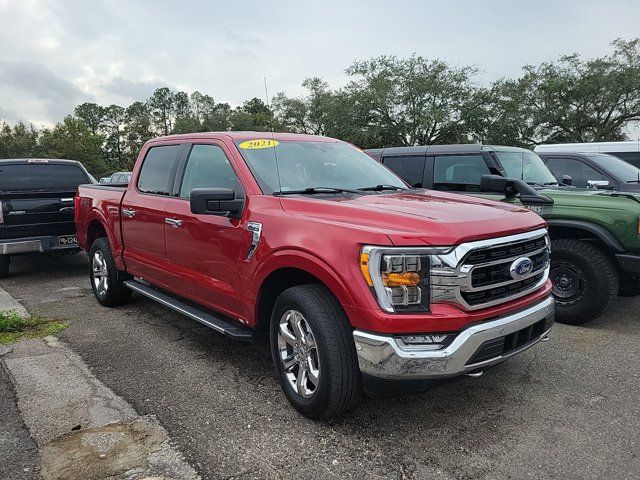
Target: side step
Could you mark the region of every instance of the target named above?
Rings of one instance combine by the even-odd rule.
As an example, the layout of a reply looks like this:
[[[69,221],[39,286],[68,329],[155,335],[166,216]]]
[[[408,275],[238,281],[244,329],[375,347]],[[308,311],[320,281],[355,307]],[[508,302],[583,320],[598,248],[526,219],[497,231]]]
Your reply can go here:
[[[255,335],[254,331],[249,328],[215,315],[195,306],[188,304],[181,300],[171,295],[153,287],[145,285],[135,280],[128,280],[123,282],[134,291],[152,299],[178,312],[211,328],[216,331],[236,340],[243,341],[250,341],[254,339]]]

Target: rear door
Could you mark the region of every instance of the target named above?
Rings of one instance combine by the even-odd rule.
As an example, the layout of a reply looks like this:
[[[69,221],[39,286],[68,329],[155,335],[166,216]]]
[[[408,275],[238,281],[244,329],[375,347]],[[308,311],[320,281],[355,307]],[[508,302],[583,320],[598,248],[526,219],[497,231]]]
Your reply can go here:
[[[166,200],[170,196],[178,160],[182,145],[178,144],[151,146],[146,152],[141,167],[134,182],[129,186],[122,201],[121,210],[125,261],[129,272],[159,286],[166,286],[164,273],[166,263],[164,233],[164,212]]]
[[[61,239],[65,241],[75,234],[75,227],[73,214],[74,208],[73,200],[79,184],[90,183],[90,179],[84,170],[76,163],[60,163],[44,160],[33,160],[19,163],[0,163],[0,183],[1,221],[0,238],[7,239],[26,238],[44,236],[66,236]],[[54,243],[52,247],[59,246]]]

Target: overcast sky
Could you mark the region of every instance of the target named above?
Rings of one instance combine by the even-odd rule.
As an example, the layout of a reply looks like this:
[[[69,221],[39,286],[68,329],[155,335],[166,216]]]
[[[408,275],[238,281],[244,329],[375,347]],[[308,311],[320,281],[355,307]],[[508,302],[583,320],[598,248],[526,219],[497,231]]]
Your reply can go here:
[[[456,65],[475,65],[483,70],[480,82],[519,74],[522,65],[551,60],[563,54],[575,52],[589,58],[610,52],[609,43],[618,36],[627,39],[640,36],[640,0],[504,1],[332,1],[178,1],[58,1],[0,0],[0,119],[29,121],[38,126],[56,123],[83,101],[126,106],[134,100],[144,100],[160,85],[191,92],[195,89],[236,106],[251,97],[264,97],[263,76],[267,76],[270,92],[285,91],[291,95],[303,93],[300,84],[306,76],[320,76],[336,88],[347,82],[344,70],[354,60],[385,54],[405,56],[415,53],[430,58],[440,58]]]

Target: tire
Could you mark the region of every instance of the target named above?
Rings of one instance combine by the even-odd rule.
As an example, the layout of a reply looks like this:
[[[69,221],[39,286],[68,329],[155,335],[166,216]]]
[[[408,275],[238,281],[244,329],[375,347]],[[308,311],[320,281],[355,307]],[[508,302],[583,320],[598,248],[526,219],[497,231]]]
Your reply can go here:
[[[568,239],[557,239],[551,241],[551,272],[550,277],[553,283],[553,293],[556,300],[556,320],[561,323],[580,325],[592,320],[606,310],[617,295],[619,287],[619,276],[616,266],[611,257],[606,251],[591,243],[580,240]]]
[[[9,276],[10,272],[10,256],[8,255],[0,255],[0,278],[5,278]]]
[[[362,395],[362,382],[351,327],[343,310],[333,295],[324,286],[313,284],[296,286],[285,290],[277,299],[271,316],[270,337],[271,348],[274,366],[284,392],[290,404],[306,417],[317,420],[336,416],[354,408],[358,403]],[[297,335],[292,325],[297,322],[305,335]],[[286,373],[283,357],[287,357],[292,365]],[[301,365],[305,365],[306,372],[300,377]],[[307,361],[295,361],[296,350],[299,358]],[[316,349],[312,347],[315,339]],[[299,377],[305,384],[298,382]],[[300,390],[297,385],[304,385]],[[299,341],[303,337],[305,341]],[[313,381],[314,375],[317,381]]]
[[[640,278],[626,273],[620,273],[620,282],[619,291],[618,295],[624,297],[632,297],[640,295]]]
[[[118,272],[111,251],[110,245],[107,238],[103,237],[94,241],[89,252],[90,280],[91,286],[95,297],[100,304],[107,307],[114,307],[125,303],[131,299],[132,292],[119,277]]]

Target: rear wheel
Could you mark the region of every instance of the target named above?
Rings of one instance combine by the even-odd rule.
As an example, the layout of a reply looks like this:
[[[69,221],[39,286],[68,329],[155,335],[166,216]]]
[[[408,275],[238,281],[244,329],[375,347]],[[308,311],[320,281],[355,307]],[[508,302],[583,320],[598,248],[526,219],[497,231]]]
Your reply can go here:
[[[118,271],[115,265],[108,239],[104,237],[95,240],[89,252],[90,274],[91,285],[94,294],[97,300],[101,305],[111,307],[120,305],[128,301],[131,297],[132,292],[118,276]]]
[[[615,264],[607,252],[592,244],[581,240],[567,239],[552,240],[551,267],[550,277],[553,284],[553,293],[556,300],[556,318],[558,322],[576,325],[585,323],[595,318],[606,310],[618,293],[619,283],[619,276]]]
[[[362,393],[361,378],[351,328],[344,312],[338,302],[326,288],[320,285],[302,285],[287,289],[278,298],[272,313],[270,335],[272,354],[275,368],[285,395],[291,404],[305,416],[315,419],[322,419],[338,415],[355,407]]]
[[[0,278],[5,278],[9,276],[10,255],[0,255]]]

